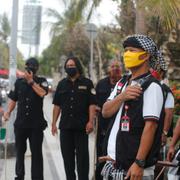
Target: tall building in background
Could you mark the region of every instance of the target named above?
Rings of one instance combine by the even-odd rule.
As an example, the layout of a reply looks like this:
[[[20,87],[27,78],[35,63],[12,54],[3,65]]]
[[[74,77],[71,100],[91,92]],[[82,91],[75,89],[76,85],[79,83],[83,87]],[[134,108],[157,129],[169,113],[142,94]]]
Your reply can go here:
[[[32,54],[32,49],[34,49],[34,53],[33,55],[38,55],[39,53],[40,36],[41,26],[42,8],[40,0],[26,0],[23,7],[23,11],[22,30],[22,44],[26,44],[29,45],[29,56],[31,56]]]

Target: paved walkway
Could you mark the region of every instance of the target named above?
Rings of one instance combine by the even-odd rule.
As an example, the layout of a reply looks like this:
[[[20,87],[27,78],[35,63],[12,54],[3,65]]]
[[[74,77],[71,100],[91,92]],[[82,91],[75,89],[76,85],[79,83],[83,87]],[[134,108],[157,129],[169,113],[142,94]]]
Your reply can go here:
[[[53,137],[51,134],[51,124],[52,110],[53,106],[51,105],[52,99],[50,95],[49,95],[45,98],[44,105],[44,109],[45,117],[48,122],[48,127],[44,132],[43,154],[44,160],[44,180],[66,180],[65,175],[63,162],[59,143],[59,137],[57,136]],[[0,180],[12,180],[14,179],[14,178],[15,157],[7,159],[6,163],[6,165],[4,160],[0,158]],[[94,134],[93,133],[89,136],[90,166],[90,172],[89,174],[90,180],[94,179],[93,178],[93,171],[94,165],[93,167],[94,155],[94,142],[95,142],[94,138]],[[30,170],[31,164],[31,154],[28,147],[28,149],[25,156],[25,169],[26,173],[25,180],[31,180]],[[5,173],[6,175],[6,179],[5,178]]]

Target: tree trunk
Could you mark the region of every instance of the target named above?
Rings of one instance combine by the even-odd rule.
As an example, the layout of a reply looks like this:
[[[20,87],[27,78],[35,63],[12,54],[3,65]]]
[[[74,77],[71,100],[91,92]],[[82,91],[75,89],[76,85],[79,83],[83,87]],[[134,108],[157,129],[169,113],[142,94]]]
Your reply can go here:
[[[136,14],[135,29],[135,33],[138,34],[146,34],[147,32],[146,26],[145,23],[145,12],[144,14],[145,8],[141,6],[140,5],[141,0],[137,0],[135,1],[136,5]]]

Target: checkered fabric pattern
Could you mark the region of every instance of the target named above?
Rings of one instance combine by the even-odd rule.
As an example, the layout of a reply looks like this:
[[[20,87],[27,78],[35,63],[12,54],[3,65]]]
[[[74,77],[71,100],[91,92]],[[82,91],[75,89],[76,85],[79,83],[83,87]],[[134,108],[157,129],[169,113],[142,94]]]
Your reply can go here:
[[[163,57],[161,53],[158,49],[155,43],[150,37],[143,35],[136,34],[134,35],[129,36],[125,39],[131,38],[131,37],[136,39],[138,41],[142,48],[143,49],[149,53],[150,53],[151,56],[150,61],[150,65],[153,69],[157,70],[161,69],[165,71],[167,70],[167,66]]]
[[[114,167],[112,162],[106,162],[106,163],[103,168],[101,174],[103,177],[103,178],[108,180],[110,176],[112,180],[124,180],[124,176],[126,175],[125,171],[121,169],[122,170],[114,168]]]

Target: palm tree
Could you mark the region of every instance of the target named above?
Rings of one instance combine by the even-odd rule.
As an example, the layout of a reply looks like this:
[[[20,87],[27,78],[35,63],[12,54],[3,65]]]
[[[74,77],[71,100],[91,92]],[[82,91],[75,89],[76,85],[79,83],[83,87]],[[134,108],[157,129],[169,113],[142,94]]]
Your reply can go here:
[[[146,34],[147,30],[146,31],[145,16],[145,7],[143,6],[141,6],[142,0],[135,0],[136,8],[136,13],[135,28],[135,33],[144,34]]]
[[[165,26],[167,29],[171,29],[176,27],[177,23],[177,20],[180,19],[180,0],[143,0],[145,1],[135,0],[138,1],[139,5],[141,9],[141,11],[144,11],[146,6],[146,10],[153,16],[159,17],[158,18],[161,24],[165,24]]]
[[[102,0],[93,0],[91,6],[90,4],[90,9],[88,13],[86,15],[85,11],[89,5],[89,1],[87,0],[71,0],[67,1],[63,1],[66,9],[65,10],[65,11],[62,16],[58,11],[57,11],[53,9],[48,9],[47,11],[47,15],[56,19],[56,23],[52,23],[51,32],[54,35],[60,35],[58,34],[65,30],[70,30],[70,32],[77,22],[84,21],[88,21],[90,18],[94,9],[99,5]]]

